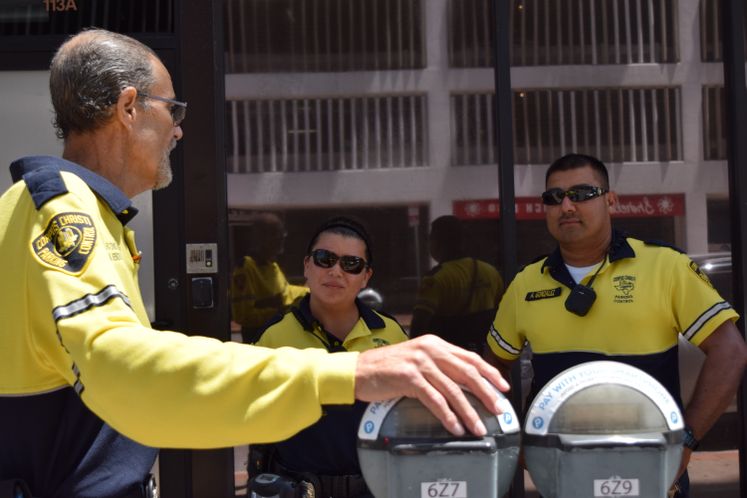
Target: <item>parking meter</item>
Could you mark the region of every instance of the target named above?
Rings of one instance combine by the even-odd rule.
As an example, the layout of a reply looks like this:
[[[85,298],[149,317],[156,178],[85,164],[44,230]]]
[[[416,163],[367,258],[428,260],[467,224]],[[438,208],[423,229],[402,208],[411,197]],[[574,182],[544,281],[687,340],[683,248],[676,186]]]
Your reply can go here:
[[[509,488],[517,466],[520,442],[520,425],[509,401],[499,392],[503,414],[496,416],[488,412],[479,400],[469,393],[465,392],[469,401],[479,414],[487,430],[485,437],[466,436],[458,437],[450,434],[420,401],[409,398],[398,398],[369,405],[362,418],[358,434],[358,453],[362,473],[371,492],[376,498],[428,498],[445,497],[460,498],[477,497],[482,498],[502,496]]]
[[[663,498],[674,480],[681,460],[684,423],[680,409],[668,391],[655,379],[639,369],[618,362],[599,361],[580,364],[556,376],[540,391],[531,404],[526,418],[523,438],[526,466],[539,492],[546,498],[564,498],[621,496]]]

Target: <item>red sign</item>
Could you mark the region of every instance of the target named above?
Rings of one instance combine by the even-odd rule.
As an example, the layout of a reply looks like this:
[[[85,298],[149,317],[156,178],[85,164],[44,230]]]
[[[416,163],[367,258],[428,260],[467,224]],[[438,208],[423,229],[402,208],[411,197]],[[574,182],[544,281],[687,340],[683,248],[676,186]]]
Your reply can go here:
[[[678,193],[676,194],[660,194],[622,195],[618,196],[618,203],[612,212],[612,217],[634,217],[638,218],[653,217],[666,217],[683,216],[685,212],[685,199],[684,194]],[[479,199],[475,200],[463,200],[453,201],[453,212],[459,219],[495,219],[499,217],[500,208],[498,199]],[[516,219],[521,220],[537,220],[544,219],[544,206],[540,198],[528,197],[517,197],[515,203]]]

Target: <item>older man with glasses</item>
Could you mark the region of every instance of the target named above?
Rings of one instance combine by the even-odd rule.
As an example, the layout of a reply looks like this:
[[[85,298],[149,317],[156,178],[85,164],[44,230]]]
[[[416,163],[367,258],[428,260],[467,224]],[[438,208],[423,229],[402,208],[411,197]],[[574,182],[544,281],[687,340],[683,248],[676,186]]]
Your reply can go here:
[[[686,255],[673,248],[629,237],[612,228],[611,212],[617,201],[617,195],[609,189],[609,178],[605,164],[592,156],[570,154],[555,161],[546,172],[546,191],[542,194],[548,230],[559,245],[553,253],[525,267],[507,289],[487,337],[492,359],[505,373],[519,356],[526,341],[531,346],[534,375],[532,396],[559,372],[580,363],[603,359],[623,362],[642,369],[662,383],[681,406],[677,348],[679,335],[699,347],[707,356],[692,399],[685,409],[686,435],[679,480],[673,485],[678,497],[688,497],[687,463],[698,442],[727,407],[740,382],[747,359],[747,348],[734,323],[739,316],[713,288],[707,278]]]
[[[151,329],[136,279],[141,256],[127,223],[137,212],[129,199],[142,192],[165,187],[172,181],[169,154],[181,137],[186,103],[176,100],[169,72],[151,49],[131,38],[102,30],[86,30],[63,43],[51,62],[50,87],[58,134],[64,141],[62,157],[25,157],[10,165],[15,184],[0,198],[0,258],[7,262],[0,290],[0,315],[4,321],[0,337],[0,489],[16,496],[113,498],[155,496],[148,474],[157,454],[153,447],[212,448],[285,439],[320,418],[323,405],[352,404],[355,398],[368,402],[404,395],[420,398],[452,432],[484,434],[482,422],[458,385],[472,389],[494,414],[500,411],[496,391],[483,377],[504,390],[508,388],[498,371],[474,355],[432,337],[371,351],[330,354],[326,351],[274,350]]]

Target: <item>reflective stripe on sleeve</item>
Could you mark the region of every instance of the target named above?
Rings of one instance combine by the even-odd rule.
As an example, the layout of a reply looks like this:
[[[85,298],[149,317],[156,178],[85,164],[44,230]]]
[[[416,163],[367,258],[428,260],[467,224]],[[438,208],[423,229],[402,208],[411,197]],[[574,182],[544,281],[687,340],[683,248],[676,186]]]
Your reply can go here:
[[[53,309],[53,319],[57,322],[62,319],[71,317],[83,312],[96,306],[100,306],[106,303],[113,298],[121,298],[128,307],[131,307],[130,301],[126,295],[118,290],[114,285],[110,285],[95,294],[88,294],[81,298],[71,302],[66,305],[59,306]],[[72,362],[72,371],[76,379],[73,385],[75,392],[80,396],[86,388],[80,378],[80,371],[76,363]],[[58,328],[57,335],[61,345],[69,355],[69,352],[63,341],[63,340]]]
[[[503,339],[492,323],[490,329],[490,334],[499,346],[503,349],[509,353],[513,355],[519,355],[521,352],[521,350],[514,347],[509,343]]]
[[[686,340],[690,341],[701,329],[708,321],[720,312],[731,308],[731,305],[727,301],[723,301],[716,304],[700,315],[696,320],[683,334]]]
[[[53,318],[56,322],[62,319],[71,317],[87,310],[95,306],[101,306],[113,298],[118,297],[124,301],[127,306],[131,307],[129,299],[125,294],[120,291],[113,285],[110,285],[95,294],[89,294],[81,298],[71,302],[65,305],[59,306],[53,309]]]

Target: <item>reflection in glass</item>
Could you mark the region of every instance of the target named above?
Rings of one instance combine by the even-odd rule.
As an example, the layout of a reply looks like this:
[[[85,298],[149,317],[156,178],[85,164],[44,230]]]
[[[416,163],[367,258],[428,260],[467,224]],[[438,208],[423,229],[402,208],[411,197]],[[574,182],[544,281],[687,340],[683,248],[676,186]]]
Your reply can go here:
[[[228,197],[233,225],[249,212],[271,209],[281,214],[289,234],[286,253],[278,257],[290,283],[303,284],[299,247],[311,228],[333,213],[355,214],[369,225],[378,250],[375,287],[383,302],[383,309],[409,327],[420,281],[436,262],[428,255],[428,229],[432,220],[444,215],[458,215],[472,242],[468,254],[498,267],[500,254],[496,136],[497,112],[494,96],[492,0],[353,0],[338,2],[322,0],[231,0],[225,3],[226,20]],[[693,254],[729,246],[728,235],[708,227],[721,217],[713,202],[725,202],[728,195],[721,70],[712,63],[721,57],[718,0],[513,0],[510,26],[513,98],[512,113],[517,225],[517,256],[520,266],[552,251],[556,245],[547,234],[540,194],[545,188],[544,171],[551,161],[570,151],[597,155],[609,165],[613,187],[624,199],[626,212],[616,216],[613,224],[639,238],[665,241]],[[683,361],[683,382],[695,381],[693,373],[686,371]]]
[[[278,256],[283,252],[286,235],[282,220],[275,213],[257,213],[250,218],[241,230],[235,230],[235,249],[244,255],[236,260],[231,281],[231,302],[232,320],[240,326],[243,343],[255,343],[260,332],[269,320],[286,310],[292,304],[308,293],[309,289],[304,286],[290,284],[277,261]]]

